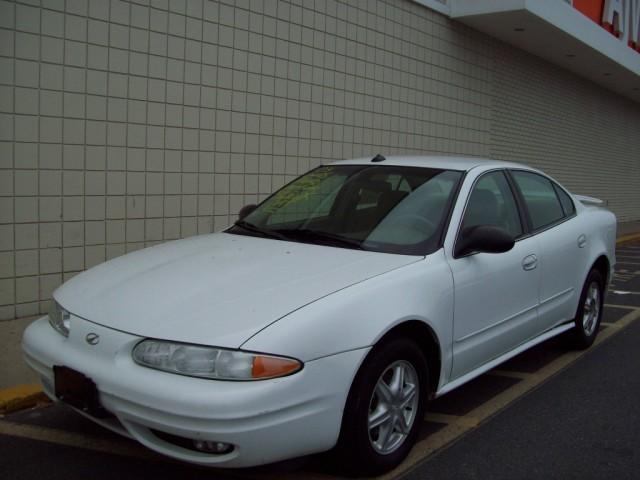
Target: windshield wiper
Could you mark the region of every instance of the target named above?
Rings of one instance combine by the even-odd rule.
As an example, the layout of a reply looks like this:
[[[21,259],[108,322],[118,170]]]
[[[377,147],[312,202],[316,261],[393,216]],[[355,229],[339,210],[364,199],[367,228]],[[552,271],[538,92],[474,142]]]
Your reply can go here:
[[[361,241],[353,239],[336,234],[320,231],[308,229],[278,229],[276,232],[290,238],[300,238],[301,240],[318,241],[331,246],[338,246],[362,250]]]
[[[264,229],[257,226],[244,220],[239,220],[234,223],[234,226],[239,227],[249,232],[257,234],[268,238],[272,238],[282,240],[289,240],[286,236],[276,231],[268,229]]]
[[[308,229],[280,229],[274,230],[262,228],[243,220],[239,220],[234,223],[234,226],[255,234],[265,237],[288,241],[307,241],[311,243],[320,242],[327,245],[345,247],[355,249],[363,250],[360,241],[341,236],[336,234]]]

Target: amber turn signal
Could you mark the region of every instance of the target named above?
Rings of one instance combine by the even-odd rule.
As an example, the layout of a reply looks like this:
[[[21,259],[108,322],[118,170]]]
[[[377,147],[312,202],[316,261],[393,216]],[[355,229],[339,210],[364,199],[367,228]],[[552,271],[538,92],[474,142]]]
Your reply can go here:
[[[303,365],[297,360],[256,355],[254,358],[252,369],[252,378],[259,379],[279,377],[291,374],[299,370]]]

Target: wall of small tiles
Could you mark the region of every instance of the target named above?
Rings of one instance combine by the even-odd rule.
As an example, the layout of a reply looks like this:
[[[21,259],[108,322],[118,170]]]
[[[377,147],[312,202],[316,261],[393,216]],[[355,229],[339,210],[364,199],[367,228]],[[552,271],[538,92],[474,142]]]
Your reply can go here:
[[[71,276],[111,258],[163,241],[220,230],[231,224],[242,205],[255,202],[312,167],[331,160],[360,156],[429,153],[493,156],[543,166],[571,187],[609,199],[623,220],[639,220],[638,147],[628,148],[638,136],[639,106],[408,0],[245,0],[227,1],[191,0],[0,0],[0,320],[46,312],[53,290]],[[610,133],[617,136],[615,150],[592,148]]]

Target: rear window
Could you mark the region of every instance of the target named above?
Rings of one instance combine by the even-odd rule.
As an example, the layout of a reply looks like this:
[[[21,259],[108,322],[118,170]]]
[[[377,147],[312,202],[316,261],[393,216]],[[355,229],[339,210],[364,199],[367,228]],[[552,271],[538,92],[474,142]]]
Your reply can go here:
[[[552,224],[560,220],[564,217],[564,212],[561,204],[552,182],[548,179],[540,175],[531,172],[519,171],[511,171],[512,175],[523,196],[531,218],[533,229],[536,230]]]

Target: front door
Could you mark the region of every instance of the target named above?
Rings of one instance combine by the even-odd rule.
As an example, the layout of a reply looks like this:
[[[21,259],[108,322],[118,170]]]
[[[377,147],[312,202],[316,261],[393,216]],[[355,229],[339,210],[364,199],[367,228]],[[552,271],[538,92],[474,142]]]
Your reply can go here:
[[[471,192],[459,232],[465,228],[477,225],[490,225],[504,229],[516,239],[513,249],[500,254],[476,253],[459,258],[450,258],[455,288],[453,342],[453,360],[452,379],[458,378],[487,362],[509,351],[538,333],[537,313],[540,272],[538,265],[538,246],[536,237],[523,237],[524,229],[512,190],[503,171],[494,171],[483,174],[476,182]]]

